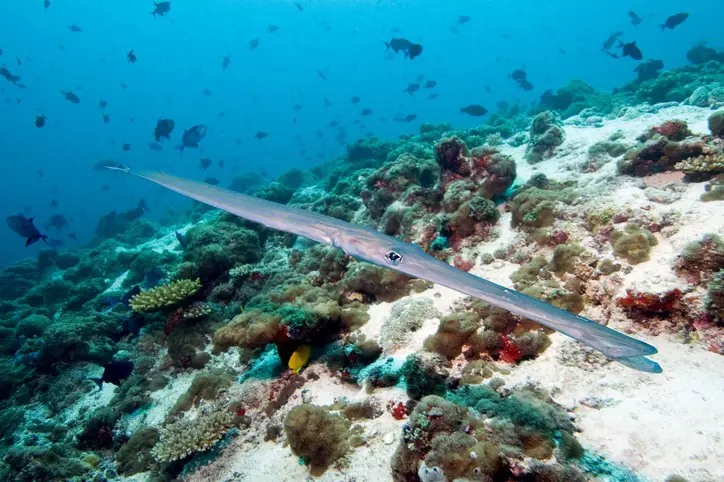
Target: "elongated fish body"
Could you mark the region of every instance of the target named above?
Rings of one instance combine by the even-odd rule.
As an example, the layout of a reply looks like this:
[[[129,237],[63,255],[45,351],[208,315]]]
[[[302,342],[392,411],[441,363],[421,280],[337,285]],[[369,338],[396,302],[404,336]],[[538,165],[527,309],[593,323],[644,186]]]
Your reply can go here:
[[[569,336],[598,350],[606,356],[627,366],[644,372],[661,373],[661,366],[644,357],[658,352],[655,347],[588,319],[576,315],[539,300],[460,270],[425,253],[419,246],[404,242],[371,229],[354,225],[323,215],[252,197],[207,184],[189,180],[158,172],[137,172],[124,168],[122,170],[160,185],[185,196],[271,228],[298,235],[343,249],[348,254],[358,259],[412,276],[428,280],[482,300],[521,316],[534,320],[543,325]]]

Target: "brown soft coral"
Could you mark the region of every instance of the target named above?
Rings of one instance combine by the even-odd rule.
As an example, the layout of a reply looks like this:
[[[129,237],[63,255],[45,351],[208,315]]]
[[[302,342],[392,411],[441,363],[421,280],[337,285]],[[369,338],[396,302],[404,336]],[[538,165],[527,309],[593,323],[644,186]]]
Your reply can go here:
[[[216,349],[225,350],[232,346],[236,346],[246,348],[257,348],[277,341],[282,333],[281,315],[266,313],[259,311],[249,311],[235,316],[228,324],[217,330],[213,337],[213,341]]]

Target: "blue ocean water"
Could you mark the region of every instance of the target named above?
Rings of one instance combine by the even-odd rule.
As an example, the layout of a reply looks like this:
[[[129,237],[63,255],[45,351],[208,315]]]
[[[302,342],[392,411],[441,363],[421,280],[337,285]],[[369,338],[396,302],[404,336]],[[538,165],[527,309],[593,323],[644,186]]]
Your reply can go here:
[[[532,103],[547,89],[557,89],[573,79],[581,79],[598,89],[609,90],[634,78],[637,61],[612,58],[601,52],[601,45],[612,32],[621,31],[623,41],[636,41],[646,59],[662,59],[666,70],[686,64],[686,52],[697,40],[722,49],[720,27],[724,4],[710,1],[613,1],[604,2],[554,1],[320,1],[300,0],[301,10],[291,1],[217,1],[204,3],[175,0],[167,16],[151,16],[152,1],[52,0],[46,9],[41,0],[18,2],[4,0],[0,17],[0,61],[28,87],[22,90],[1,78],[0,204],[6,216],[18,213],[34,216],[41,230],[51,215],[61,213],[71,221],[65,231],[78,233],[78,241],[64,238],[67,247],[88,242],[99,216],[113,210],[126,210],[147,196],[152,218],[162,216],[166,207],[187,202],[157,189],[92,169],[94,163],[109,159],[139,168],[156,168],[201,179],[212,176],[227,184],[235,173],[263,170],[271,178],[292,167],[306,168],[344,154],[347,144],[370,133],[388,139],[417,132],[422,122],[446,123],[469,128],[482,120],[459,113],[461,106],[479,102],[493,112],[498,101]],[[33,254],[9,228],[0,230],[1,265]],[[424,45],[423,54],[411,61],[385,50],[384,42],[399,36]],[[174,118],[177,127],[161,152],[149,150],[153,129],[159,118]],[[176,151],[183,130],[197,124],[208,125],[208,134],[197,150]],[[523,92],[509,77],[511,71],[524,68],[535,89]],[[672,31],[658,28],[668,15],[688,11],[689,19]],[[419,77],[437,82],[436,88],[409,94],[402,90]],[[76,92],[82,102],[73,105],[64,99],[60,91]],[[632,26],[626,11],[634,9],[643,20],[640,26]],[[214,165],[204,172],[198,166],[200,157],[213,159]],[[33,124],[37,115],[47,115],[47,125],[40,130]],[[392,120],[410,114],[418,116],[409,124]],[[125,54],[132,49],[139,60],[129,63]],[[253,139],[257,130],[270,134],[265,140]],[[338,140],[339,127],[328,126],[336,120],[346,134]],[[222,70],[222,60],[229,54],[229,68]],[[373,109],[368,117],[358,115],[363,108]],[[465,25],[458,21],[461,14],[471,18]],[[259,38],[258,48],[250,49],[250,41]],[[362,100],[355,106],[349,100],[356,95]],[[427,98],[432,91],[440,94],[436,100]],[[101,99],[109,103],[105,109],[98,107]]]

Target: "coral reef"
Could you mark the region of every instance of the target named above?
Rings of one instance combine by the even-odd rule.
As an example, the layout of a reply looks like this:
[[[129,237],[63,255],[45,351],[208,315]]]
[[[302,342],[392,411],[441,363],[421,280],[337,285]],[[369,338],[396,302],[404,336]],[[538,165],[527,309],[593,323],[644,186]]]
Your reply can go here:
[[[319,475],[346,453],[349,449],[350,425],[345,417],[333,414],[323,407],[305,404],[293,408],[287,415],[284,421],[284,428],[288,443],[295,455],[303,458],[313,474]]]
[[[159,286],[147,291],[139,293],[131,298],[130,305],[134,311],[139,312],[154,311],[169,306],[177,304],[196,293],[201,287],[201,283],[199,279],[193,280],[184,280],[175,281],[166,285]]]
[[[536,164],[552,156],[555,149],[563,143],[565,135],[560,122],[551,111],[545,111],[537,115],[533,120],[529,131],[530,139],[526,152],[526,160],[531,164]]]

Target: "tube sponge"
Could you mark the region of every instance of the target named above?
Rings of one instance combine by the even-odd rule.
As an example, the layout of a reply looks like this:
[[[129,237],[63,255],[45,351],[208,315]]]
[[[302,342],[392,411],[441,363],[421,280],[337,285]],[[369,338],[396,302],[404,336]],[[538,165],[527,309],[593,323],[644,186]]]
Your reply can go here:
[[[196,293],[201,287],[200,279],[192,280],[184,279],[175,281],[168,284],[159,286],[147,291],[142,292],[131,298],[130,303],[131,308],[137,312],[141,312],[154,311],[164,307],[176,304]]]
[[[290,448],[294,454],[305,459],[308,463],[313,476],[320,475],[332,464],[346,453],[349,447],[350,425],[349,421],[342,416],[333,414],[323,407],[305,404],[293,408],[286,417],[284,423],[285,431]]]

